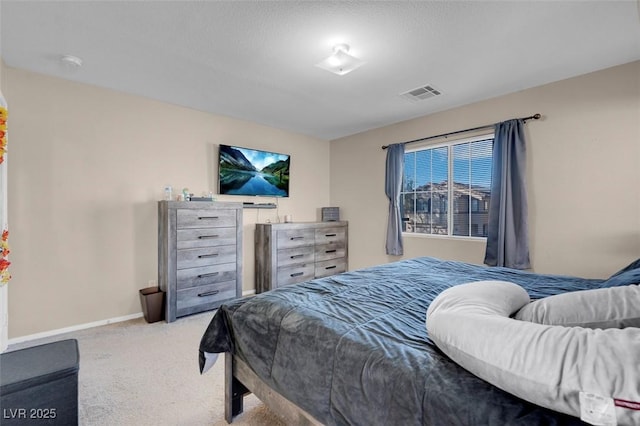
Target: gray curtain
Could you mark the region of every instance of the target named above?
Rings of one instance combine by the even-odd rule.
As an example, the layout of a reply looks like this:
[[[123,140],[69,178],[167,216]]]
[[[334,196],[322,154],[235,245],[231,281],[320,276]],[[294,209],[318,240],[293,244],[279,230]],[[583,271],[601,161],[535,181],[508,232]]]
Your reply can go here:
[[[493,166],[489,212],[487,245],[484,263],[490,266],[502,266],[518,269],[530,269],[528,234],[527,200],[525,176],[526,160],[526,152],[524,130],[524,121],[520,119],[515,119],[496,124],[493,151]]]
[[[385,182],[385,190],[386,194],[389,199],[389,212],[386,243],[386,253],[390,255],[403,255],[402,230],[402,216],[400,198],[400,194],[402,187],[404,168],[404,144],[393,144],[388,146],[387,150]]]

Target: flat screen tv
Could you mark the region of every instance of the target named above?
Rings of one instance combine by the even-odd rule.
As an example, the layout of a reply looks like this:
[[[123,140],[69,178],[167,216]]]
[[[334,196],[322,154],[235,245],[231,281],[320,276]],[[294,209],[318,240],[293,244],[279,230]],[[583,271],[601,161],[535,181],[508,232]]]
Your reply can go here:
[[[290,156],[285,154],[227,145],[219,145],[219,194],[252,196],[289,197],[289,184]]]

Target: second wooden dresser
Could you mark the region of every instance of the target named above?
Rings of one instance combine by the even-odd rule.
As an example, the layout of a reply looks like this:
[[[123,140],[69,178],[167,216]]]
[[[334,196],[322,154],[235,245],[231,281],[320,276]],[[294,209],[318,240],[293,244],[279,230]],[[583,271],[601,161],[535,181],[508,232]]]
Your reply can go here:
[[[312,279],[332,275],[346,271],[348,264],[348,222],[313,222],[262,224],[256,224],[255,237],[255,258],[256,294],[283,286],[298,283]]]

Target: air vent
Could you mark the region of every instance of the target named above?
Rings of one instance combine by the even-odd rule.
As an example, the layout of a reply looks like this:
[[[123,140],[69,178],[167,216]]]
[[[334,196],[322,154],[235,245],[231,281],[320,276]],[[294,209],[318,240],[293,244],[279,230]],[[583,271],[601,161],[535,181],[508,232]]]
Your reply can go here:
[[[441,91],[437,89],[431,85],[426,85],[409,91],[401,94],[401,96],[412,101],[419,101],[431,98],[437,96],[441,95]]]

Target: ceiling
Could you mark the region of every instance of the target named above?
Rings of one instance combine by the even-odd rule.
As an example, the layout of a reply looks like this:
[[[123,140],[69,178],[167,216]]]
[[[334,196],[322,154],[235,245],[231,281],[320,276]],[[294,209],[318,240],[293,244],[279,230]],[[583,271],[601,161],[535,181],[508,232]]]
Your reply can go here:
[[[16,1],[0,0],[0,50],[5,65],[263,124],[323,139],[330,140],[393,123],[640,59],[640,0],[614,1],[398,1],[394,2],[268,1]],[[340,42],[350,44],[352,53],[367,64],[342,77],[313,66],[332,53],[332,46]],[[399,96],[404,92],[429,84],[443,94],[416,103]],[[61,65],[59,59],[64,53],[81,57],[84,65],[75,71]]]

